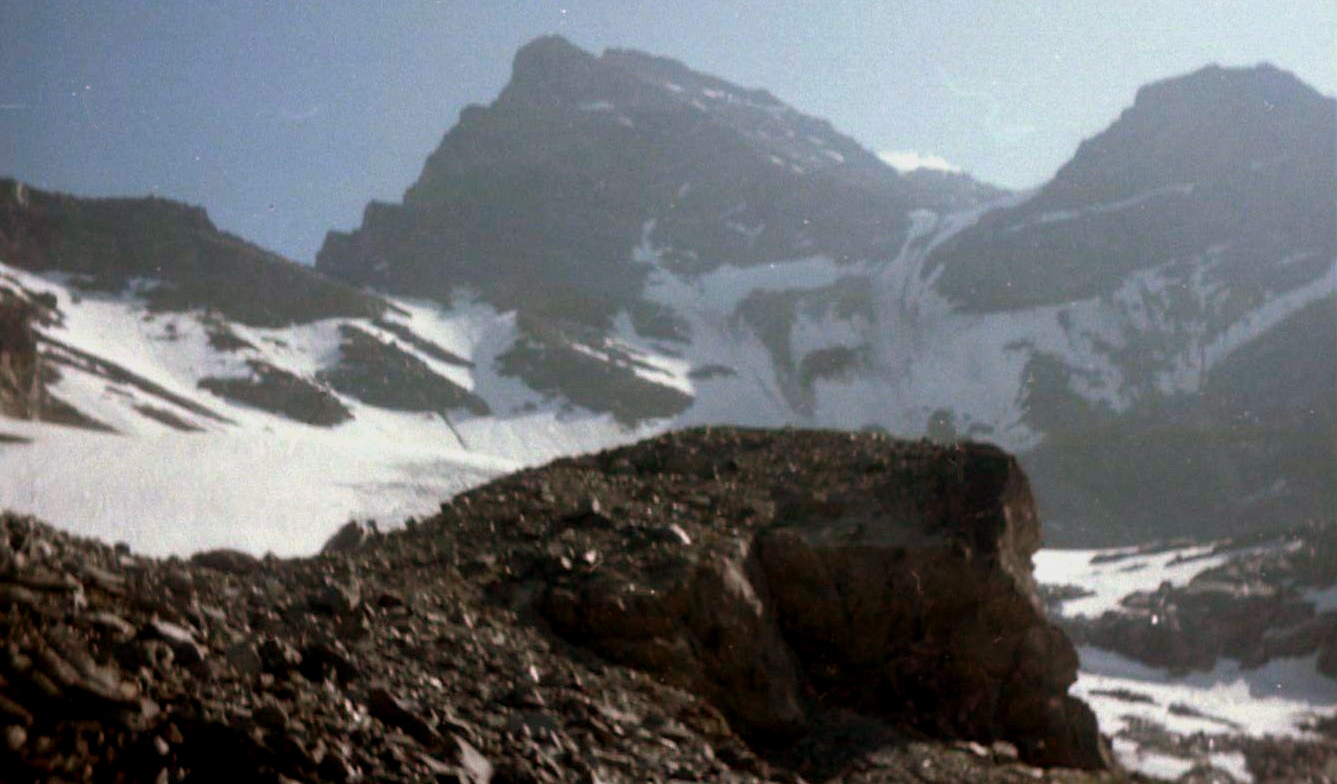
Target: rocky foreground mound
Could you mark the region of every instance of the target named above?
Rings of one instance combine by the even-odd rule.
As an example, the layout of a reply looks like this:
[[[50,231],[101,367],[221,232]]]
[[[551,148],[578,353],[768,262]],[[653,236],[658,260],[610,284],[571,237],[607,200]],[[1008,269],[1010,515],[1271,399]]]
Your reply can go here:
[[[1040,534],[1026,479],[1009,456],[991,447],[908,444],[873,435],[717,430],[685,432],[512,475],[443,504],[441,515],[386,536],[350,525],[316,558],[286,561],[220,550],[162,562],[66,535],[28,518],[0,517],[0,621],[6,644],[0,655],[0,779],[7,781],[584,781],[1104,782],[1125,780],[1104,768],[1106,759],[1090,710],[1065,694],[1078,666],[1072,646],[1041,614],[1029,571]]]

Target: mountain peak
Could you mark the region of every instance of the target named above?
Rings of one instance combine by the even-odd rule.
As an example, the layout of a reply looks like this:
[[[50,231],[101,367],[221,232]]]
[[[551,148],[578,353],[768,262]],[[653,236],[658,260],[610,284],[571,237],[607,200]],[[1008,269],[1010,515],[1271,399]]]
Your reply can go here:
[[[1228,67],[1212,64],[1186,74],[1150,83],[1140,88],[1135,97],[1134,108],[1146,108],[1163,104],[1189,105],[1196,109],[1206,103],[1248,105],[1270,110],[1274,107],[1300,103],[1322,101],[1322,95],[1293,74],[1266,62],[1247,67]]]
[[[1158,188],[1187,187],[1208,182],[1251,177],[1296,166],[1331,171],[1333,163],[1332,132],[1337,101],[1324,96],[1288,72],[1267,64],[1244,68],[1206,67],[1191,73],[1146,85],[1138,91],[1135,101],[1105,131],[1082,142],[1074,156],[1030,205],[1036,210],[1051,210],[1120,199]]]
[[[595,61],[594,56],[559,35],[552,34],[539,37],[522,46],[515,55],[513,65],[515,75],[538,73],[557,67],[568,67],[573,64],[588,63]]]
[[[754,106],[772,110],[782,110],[789,108],[767,90],[741,87],[725,80],[696,70],[673,58],[651,54],[632,49],[607,49],[602,56],[600,61],[635,75],[641,80],[673,92],[684,91],[721,93]]]

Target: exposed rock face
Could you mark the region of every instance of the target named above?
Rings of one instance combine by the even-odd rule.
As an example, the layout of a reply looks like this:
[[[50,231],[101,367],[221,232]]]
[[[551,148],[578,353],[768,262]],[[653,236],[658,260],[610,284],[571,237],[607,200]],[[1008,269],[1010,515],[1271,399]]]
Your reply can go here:
[[[1067,638],[1043,617],[1029,569],[1041,535],[1027,481],[1011,456],[989,446],[910,446],[874,436],[805,432],[692,431],[639,447],[557,464],[591,482],[591,494],[615,510],[633,497],[672,510],[672,529],[641,530],[619,511],[574,514],[565,519],[566,532],[603,554],[600,568],[563,574],[539,589],[538,607],[559,632],[608,656],[708,696],[748,734],[771,742],[799,733],[814,712],[828,706],[851,709],[940,736],[1016,743],[1024,759],[1040,764],[1093,768],[1105,765],[1093,714],[1065,691],[1076,678],[1077,656]],[[639,474],[632,487],[603,477],[620,466]],[[751,500],[722,503],[737,490]]]
[[[341,324],[341,359],[339,364],[318,374],[317,379],[340,392],[351,395],[371,404],[393,409],[413,411],[442,411],[454,408],[465,408],[477,415],[489,413],[487,403],[449,379],[436,373],[421,359],[354,326]]]
[[[317,426],[330,427],[351,419],[351,412],[326,388],[263,361],[251,360],[248,364],[250,375],[236,378],[203,378],[198,383],[199,387],[226,398],[272,411],[293,420]]]
[[[33,305],[0,288],[0,415],[18,418],[35,418],[41,410],[43,397],[42,366],[32,322],[33,318]]]
[[[53,341],[40,329],[60,324],[64,317],[51,294],[34,292],[0,274],[0,417],[40,420],[53,423],[110,431],[107,426],[87,416],[51,391],[50,386],[61,378],[58,366],[69,358],[60,354],[52,355],[49,350]],[[174,416],[169,412],[147,405],[140,408],[142,414],[172,423]]]

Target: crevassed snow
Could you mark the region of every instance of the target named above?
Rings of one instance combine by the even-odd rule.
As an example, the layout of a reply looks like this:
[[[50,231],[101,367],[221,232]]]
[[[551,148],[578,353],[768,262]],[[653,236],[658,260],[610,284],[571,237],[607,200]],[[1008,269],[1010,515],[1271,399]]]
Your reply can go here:
[[[910,233],[898,258],[844,266],[824,257],[748,267],[724,266],[698,276],[680,276],[661,269],[653,273],[647,285],[647,298],[667,305],[692,323],[692,360],[753,367],[747,384],[736,378],[727,385],[747,397],[735,400],[733,410],[752,417],[755,405],[772,406],[779,397],[770,351],[750,337],[734,317],[741,302],[754,292],[781,291],[819,294],[853,275],[871,276],[873,321],[852,325],[842,319],[798,320],[791,331],[790,357],[797,361],[809,351],[836,346],[867,346],[868,365],[850,378],[819,381],[815,410],[806,415],[786,405],[780,421],[855,427],[875,423],[904,434],[921,434],[929,412],[948,404],[962,421],[983,425],[990,438],[1016,450],[1034,444],[1037,436],[1024,424],[1020,392],[1030,352],[1017,348],[1030,346],[1064,355],[1072,351],[1071,341],[1060,322],[1060,306],[989,315],[956,313],[932,288],[933,277],[924,274],[924,261],[937,244],[975,222],[985,209],[949,216],[921,210],[913,214]],[[654,264],[659,255],[648,240],[654,224],[647,221],[634,260]],[[697,411],[722,408],[700,397]]]
[[[975,223],[989,208],[1013,204],[1026,196],[1019,193],[988,207],[940,217],[922,210],[913,214],[911,232],[898,256],[880,269],[874,281],[879,323],[870,336],[873,366],[881,369],[882,399],[898,401],[898,407],[884,420],[894,432],[921,433],[924,425],[920,413],[949,405],[959,416],[992,428],[988,438],[1014,450],[1024,448],[1036,442],[1036,435],[1024,424],[1020,395],[1028,354],[1012,349],[1022,341],[1040,348],[1065,343],[1055,307],[993,314],[958,313],[932,287],[938,272],[927,274],[926,265],[929,255],[939,244]]]

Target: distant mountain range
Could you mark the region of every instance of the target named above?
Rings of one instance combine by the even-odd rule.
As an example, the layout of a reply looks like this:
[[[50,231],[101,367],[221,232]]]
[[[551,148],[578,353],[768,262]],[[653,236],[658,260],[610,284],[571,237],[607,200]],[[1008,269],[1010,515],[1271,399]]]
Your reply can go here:
[[[202,210],[157,199],[80,200],[0,180],[0,325],[0,353],[0,432],[21,443],[0,446],[0,471],[108,442],[21,418],[35,416],[116,432],[120,443],[226,445],[228,433],[320,440],[338,453],[394,468],[362,492],[421,496],[428,463],[477,471],[597,447],[683,424],[719,423],[885,429],[903,435],[992,440],[1023,455],[1054,542],[1104,544],[1183,534],[1214,535],[1332,516],[1337,508],[1337,214],[1337,103],[1273,67],[1204,70],[1142,88],[1131,106],[1034,193],[1011,194],[950,172],[898,173],[856,142],[761,90],[745,89],[667,59],[619,49],[595,56],[550,36],[518,52],[511,81],[491,105],[466,107],[399,204],[370,203],[358,230],[330,233],[312,271],[216,230]],[[0,483],[0,505],[59,505],[11,480]],[[337,470],[299,467],[294,454],[289,468],[306,481],[344,482]]]

